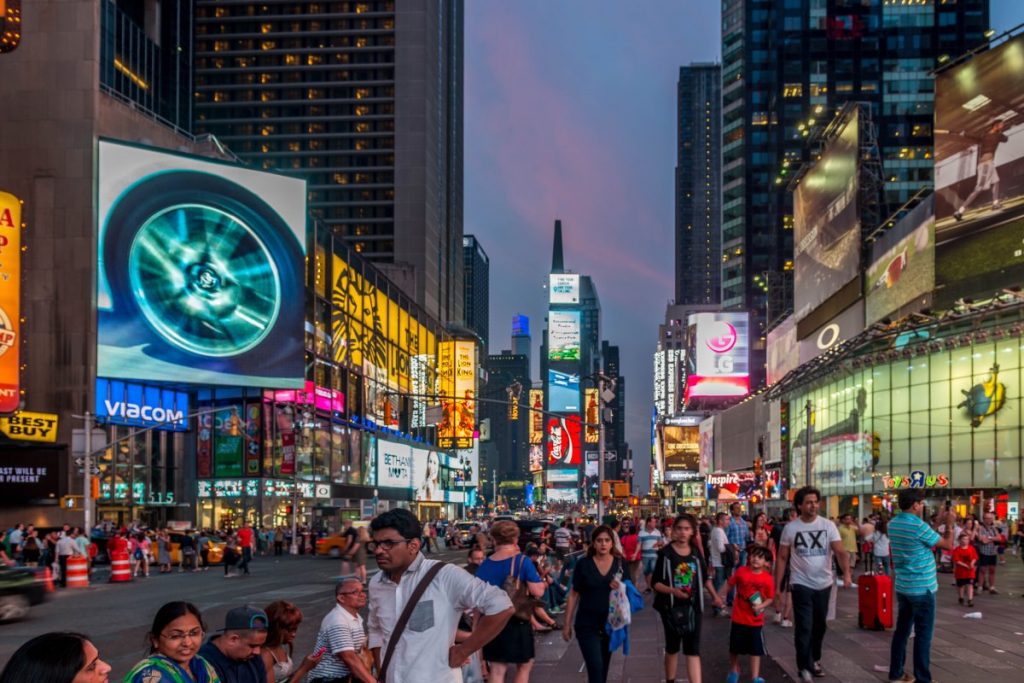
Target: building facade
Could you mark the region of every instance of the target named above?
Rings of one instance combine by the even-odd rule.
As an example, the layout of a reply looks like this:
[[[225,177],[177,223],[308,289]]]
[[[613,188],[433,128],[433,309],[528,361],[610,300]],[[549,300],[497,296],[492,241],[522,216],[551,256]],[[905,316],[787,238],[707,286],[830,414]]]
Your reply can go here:
[[[481,414],[490,420],[491,441],[497,448],[496,476],[499,483],[508,480],[526,481],[528,474],[527,461],[529,444],[528,437],[528,419],[530,376],[529,360],[526,356],[515,354],[507,349],[498,354],[492,354],[487,357],[488,382],[484,390],[484,396],[488,401],[481,405]],[[518,383],[518,396],[515,390]]]
[[[489,342],[489,258],[479,241],[472,234],[463,237],[463,281],[465,320],[466,326],[475,332],[481,339],[486,353]]]

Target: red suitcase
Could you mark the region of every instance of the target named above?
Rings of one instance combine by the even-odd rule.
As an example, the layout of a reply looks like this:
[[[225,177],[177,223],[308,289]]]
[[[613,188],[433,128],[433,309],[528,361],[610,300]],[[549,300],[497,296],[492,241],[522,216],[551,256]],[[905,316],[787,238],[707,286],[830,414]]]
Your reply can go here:
[[[866,574],[858,578],[858,626],[863,629],[876,630],[884,630],[893,626],[894,620],[894,594],[892,580],[889,576],[882,574]]]

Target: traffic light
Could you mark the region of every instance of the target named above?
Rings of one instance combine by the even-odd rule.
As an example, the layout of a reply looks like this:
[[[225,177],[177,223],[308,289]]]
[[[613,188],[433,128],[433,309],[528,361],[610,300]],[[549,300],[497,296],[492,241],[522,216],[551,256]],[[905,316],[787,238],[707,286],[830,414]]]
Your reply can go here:
[[[630,501],[631,505],[635,507],[639,504],[639,498],[636,496],[631,496]]]
[[[93,500],[97,500],[100,496],[100,481],[98,476],[90,476],[90,488],[91,496]]]
[[[761,457],[755,457],[753,465],[753,470],[756,477],[761,477],[763,473],[763,462]]]

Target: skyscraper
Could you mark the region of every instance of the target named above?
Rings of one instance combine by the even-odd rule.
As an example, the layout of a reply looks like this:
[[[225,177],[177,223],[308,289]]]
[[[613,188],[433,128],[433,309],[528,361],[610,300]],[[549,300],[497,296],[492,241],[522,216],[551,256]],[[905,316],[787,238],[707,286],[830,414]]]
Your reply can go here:
[[[954,56],[983,44],[989,19],[988,0],[845,2],[826,0],[724,0],[722,14],[722,207],[722,306],[752,309],[753,382],[762,370],[770,286],[782,289],[782,304],[772,308],[776,319],[792,306],[793,214],[786,181],[811,156],[807,144],[847,101],[865,102],[873,122],[886,182],[879,204],[893,211],[932,181],[932,150],[933,70],[943,55]],[[866,232],[878,226],[862,225]]]
[[[611,344],[607,341],[603,341],[601,350],[603,369],[603,373],[608,377],[615,380],[615,399],[605,407],[612,409],[612,418],[605,428],[605,451],[616,453],[616,459],[606,463],[606,479],[623,479],[624,463],[627,457],[625,434],[625,406],[626,384],[625,378],[620,373],[620,357],[619,346]]]
[[[518,314],[513,316],[512,327],[512,353],[520,355],[525,355],[529,361],[532,357],[530,346],[532,342],[529,324],[529,318],[524,315]]]
[[[465,235],[463,239],[463,270],[465,325],[478,334],[483,341],[485,349],[489,343],[489,259],[480,242],[472,235]]]
[[[509,350],[504,350],[500,353],[487,356],[488,382],[482,394],[490,401],[481,404],[481,415],[491,420],[491,442],[496,444],[498,453],[497,472],[499,480],[522,480],[528,477],[527,465],[528,443],[530,370],[528,357],[514,353]],[[508,404],[513,398],[511,390],[517,382],[520,388],[518,407],[513,414]]]
[[[351,242],[355,251],[375,263],[430,314],[445,321],[462,321],[463,3],[459,0],[427,0],[411,3],[377,0],[346,3],[313,3],[290,0],[227,3],[216,0],[196,0],[195,41],[196,133],[213,133],[243,159],[263,168],[298,172],[309,179],[310,209],[325,225]]]
[[[721,300],[721,69],[719,64],[694,64],[680,68],[677,92],[677,162],[675,174],[675,303],[680,304],[715,304]]]

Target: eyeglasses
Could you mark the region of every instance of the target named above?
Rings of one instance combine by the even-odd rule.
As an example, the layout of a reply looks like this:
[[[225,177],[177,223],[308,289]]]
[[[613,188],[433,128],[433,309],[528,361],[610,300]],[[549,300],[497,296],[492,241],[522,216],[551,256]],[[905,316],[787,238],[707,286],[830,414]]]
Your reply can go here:
[[[365,589],[362,588],[358,589],[339,592],[338,595],[366,594],[367,592]]]
[[[179,631],[173,631],[168,634],[161,634],[161,637],[170,642],[180,642],[186,639],[197,640],[202,640],[203,632],[202,628],[196,628],[187,632]]]
[[[402,543],[406,544],[410,542],[410,539],[395,540],[387,539],[380,541],[371,541],[366,544],[367,549],[371,552],[376,552],[377,550],[390,551],[397,545]]]

